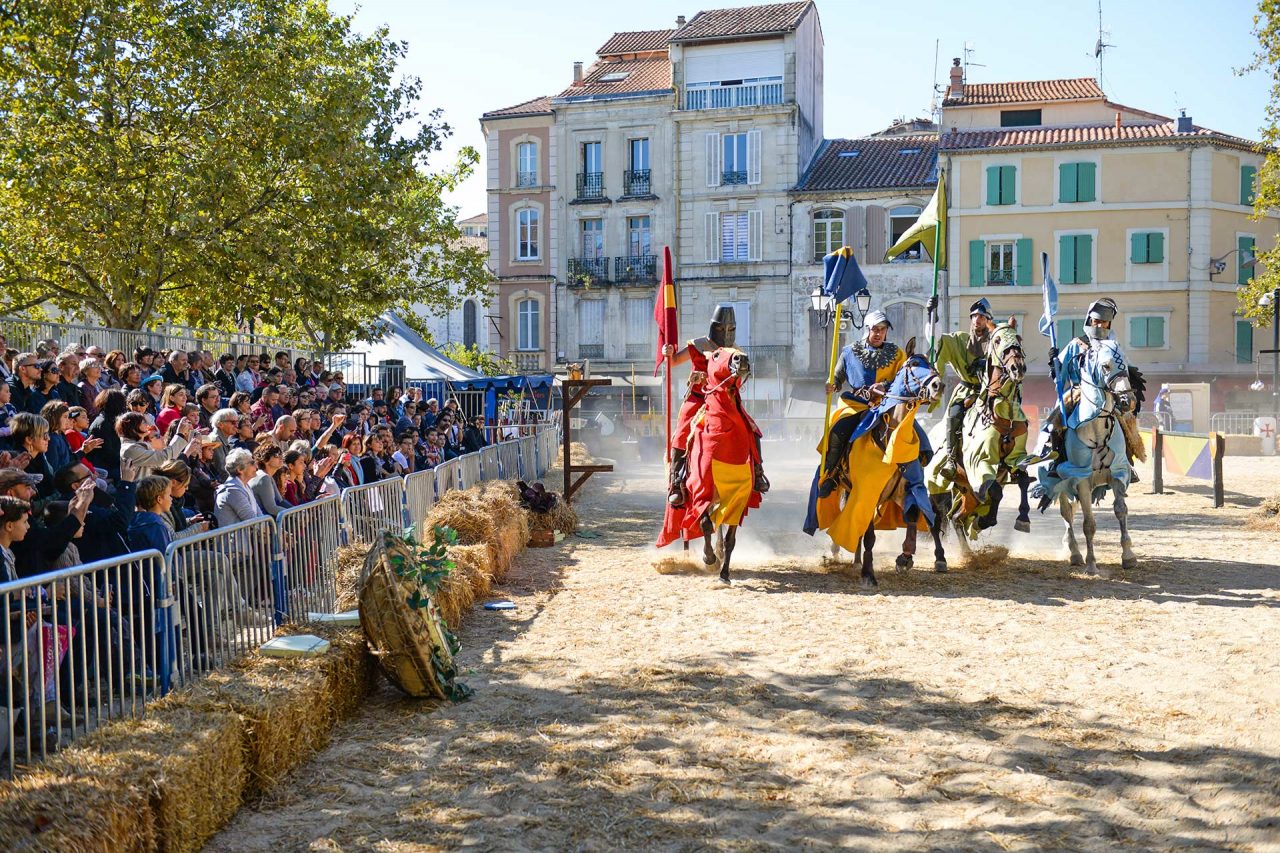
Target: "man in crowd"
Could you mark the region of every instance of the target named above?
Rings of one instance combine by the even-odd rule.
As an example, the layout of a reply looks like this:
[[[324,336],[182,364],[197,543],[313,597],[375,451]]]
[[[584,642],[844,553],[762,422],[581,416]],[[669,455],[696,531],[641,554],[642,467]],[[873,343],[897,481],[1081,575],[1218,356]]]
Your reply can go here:
[[[58,356],[56,362],[59,375],[59,380],[54,389],[55,396],[70,406],[80,405],[82,400],[82,394],[78,383],[80,358],[73,352],[68,351]]]
[[[16,357],[13,377],[10,382],[11,394],[10,403],[20,412],[38,414],[45,401],[38,391],[41,374],[40,362],[36,353],[26,352]]]
[[[277,387],[268,385],[264,387],[261,398],[251,407],[250,414],[255,423],[261,422],[263,430],[270,431],[274,428],[275,422],[274,408],[278,402],[279,392]]]

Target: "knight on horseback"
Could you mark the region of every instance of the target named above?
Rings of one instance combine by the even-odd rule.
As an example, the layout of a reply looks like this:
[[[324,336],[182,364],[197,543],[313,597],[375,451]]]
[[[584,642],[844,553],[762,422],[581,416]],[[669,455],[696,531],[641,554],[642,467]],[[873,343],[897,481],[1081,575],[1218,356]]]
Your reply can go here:
[[[943,460],[941,470],[946,477],[954,478],[958,468],[962,466],[962,432],[965,413],[977,398],[986,366],[986,355],[991,333],[995,326],[991,305],[985,297],[970,305],[970,326],[968,331],[962,330],[942,335],[938,340],[934,365],[940,377],[944,377],[948,364],[959,380],[951,396],[945,416],[945,430],[942,450]],[[931,296],[925,308],[929,316],[933,316],[937,306],[937,296]]]

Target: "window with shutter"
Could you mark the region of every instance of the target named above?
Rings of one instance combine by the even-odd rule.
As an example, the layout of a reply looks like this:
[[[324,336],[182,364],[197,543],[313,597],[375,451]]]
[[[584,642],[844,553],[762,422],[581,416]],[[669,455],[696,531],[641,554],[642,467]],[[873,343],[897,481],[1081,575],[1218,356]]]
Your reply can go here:
[[[1033,242],[1031,238],[1021,238],[1016,241],[1016,276],[1015,283],[1020,286],[1028,286],[1032,284],[1033,268]]]
[[[1078,163],[1064,163],[1059,165],[1059,203],[1073,203],[1079,201],[1077,194],[1077,181]]]
[[[982,286],[986,284],[985,273],[985,242],[981,240],[972,240],[969,244],[969,285],[975,287]]]
[[[1239,236],[1238,241],[1238,250],[1236,254],[1238,271],[1238,284],[1246,284],[1253,278],[1254,272],[1253,265],[1247,262],[1254,260],[1254,254],[1255,238],[1251,236]]]
[[[1092,235],[1061,235],[1059,243],[1059,283],[1070,284],[1086,284],[1092,282]]]
[[[1235,325],[1235,357],[1237,363],[1245,364],[1252,363],[1254,359],[1253,328],[1252,321],[1237,319]]]
[[[987,205],[1011,205],[1015,203],[1016,173],[1016,166],[993,166],[987,168]]]
[[[704,240],[706,250],[705,259],[711,263],[719,262],[720,258],[720,212],[708,212],[705,217]]]
[[[586,359],[603,359],[605,355],[604,323],[605,309],[605,299],[581,299],[577,303],[578,323],[578,357]]]
[[[720,261],[725,262],[744,262],[749,259],[750,227],[750,218],[747,211],[740,212],[728,212],[720,214]]]
[[[844,214],[838,210],[818,210],[813,215],[813,257],[814,261],[820,261],[827,255],[844,245]]]
[[[758,262],[762,260],[763,252],[763,210],[750,210],[748,214],[748,233],[747,256],[749,261]]]
[[[711,187],[716,187],[720,185],[721,179],[721,166],[720,162],[721,152],[720,133],[706,133],[706,186]]]
[[[1165,318],[1161,316],[1137,316],[1129,318],[1130,329],[1129,346],[1133,348],[1163,348],[1165,344]]]
[[[1250,166],[1242,166],[1240,178],[1240,205],[1252,206],[1254,202],[1255,194],[1256,167]]]
[[[1136,232],[1131,235],[1130,261],[1134,264],[1153,264],[1164,263],[1164,236],[1162,232]]]
[[[1059,348],[1065,347],[1066,343],[1073,338],[1081,336],[1084,331],[1084,322],[1082,318],[1076,319],[1072,318],[1056,319],[1055,324],[1057,335],[1057,341]]]
[[[747,133],[747,184],[752,185],[760,184],[762,180],[762,133],[758,130],[754,130]]]

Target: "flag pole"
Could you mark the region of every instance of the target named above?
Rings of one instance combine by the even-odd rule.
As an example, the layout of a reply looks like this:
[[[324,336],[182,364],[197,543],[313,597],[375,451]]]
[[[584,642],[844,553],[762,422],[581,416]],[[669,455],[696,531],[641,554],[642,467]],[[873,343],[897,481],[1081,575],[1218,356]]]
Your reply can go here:
[[[827,386],[833,385],[835,381],[835,375],[840,347],[840,323],[842,316],[842,302],[837,302],[833,322],[834,329],[832,346],[829,363]],[[831,409],[832,411],[832,391],[828,390],[826,394],[823,440],[820,449],[820,477],[825,477],[826,473],[825,466],[826,450],[829,439]]]
[[[935,227],[935,235],[933,243],[932,257],[933,263],[932,296],[936,304],[939,287],[939,253],[941,241],[941,234],[943,225],[941,215]],[[929,357],[930,364],[935,360],[936,334],[936,323],[935,316],[928,316],[930,334]]]

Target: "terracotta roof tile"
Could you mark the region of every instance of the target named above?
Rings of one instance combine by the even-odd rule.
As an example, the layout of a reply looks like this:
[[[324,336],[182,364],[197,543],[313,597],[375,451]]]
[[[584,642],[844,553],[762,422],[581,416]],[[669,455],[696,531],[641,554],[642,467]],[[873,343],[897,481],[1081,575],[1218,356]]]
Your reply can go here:
[[[963,106],[1034,102],[1104,99],[1104,93],[1093,78],[1072,78],[1068,79],[990,83],[965,83],[963,97],[945,97],[943,106]]]
[[[595,62],[584,75],[582,85],[571,86],[554,97],[557,101],[561,99],[595,98],[643,92],[670,90],[672,86],[670,61],[666,58],[635,60],[603,60]],[[613,79],[620,75],[622,79]]]
[[[675,30],[671,29],[658,30],[615,32],[596,52],[597,56],[604,57],[614,55],[667,50],[668,43]]]
[[[551,105],[549,96],[541,96],[536,98],[511,106],[483,113],[482,118],[508,117],[513,116],[542,114],[551,112]]]
[[[1194,125],[1190,133],[1178,133],[1175,121],[1164,123],[1114,126],[1114,124],[1070,127],[1018,128],[949,132],[941,136],[942,150],[952,151],[1016,147],[1031,147],[1061,145],[1096,145],[1112,143],[1174,143],[1189,140],[1210,140],[1232,147],[1252,149],[1258,147],[1256,142]]]
[[[937,134],[926,135],[827,140],[797,187],[798,192],[929,187],[936,181]]]
[[[788,32],[795,29],[813,3],[807,2],[797,2],[701,11],[691,20],[675,32],[671,38],[672,42],[692,41],[706,39]]]

